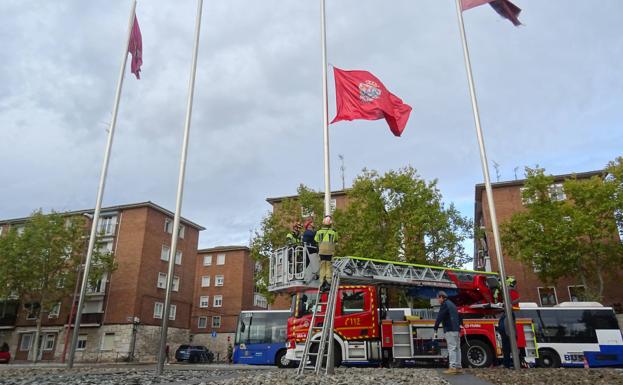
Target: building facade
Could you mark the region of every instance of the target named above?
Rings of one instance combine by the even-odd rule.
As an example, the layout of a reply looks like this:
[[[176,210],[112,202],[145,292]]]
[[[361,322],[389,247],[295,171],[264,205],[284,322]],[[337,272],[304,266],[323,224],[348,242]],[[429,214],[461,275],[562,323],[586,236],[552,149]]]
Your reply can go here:
[[[76,361],[116,361],[132,359],[143,361],[152,361],[156,358],[164,305],[164,300],[174,213],[150,202],[103,208],[98,226],[101,237],[101,248],[114,253],[117,269],[89,287],[80,324]],[[175,264],[169,321],[169,341],[172,351],[178,345],[189,341],[199,232],[205,228],[182,218]],[[9,302],[0,319],[0,341],[8,341],[13,359],[24,360],[32,358],[36,320],[14,299]],[[66,345],[69,341],[73,323],[70,319],[73,301],[71,295],[49,313],[42,315],[42,326],[40,360],[59,360],[65,355]],[[11,226],[20,227],[28,218],[0,221],[0,228],[6,231]],[[82,215],[92,219],[93,209],[65,213],[69,216]]]
[[[195,265],[196,276],[194,284],[193,309],[191,316],[191,330],[193,343],[206,346],[215,353],[217,359],[224,360],[227,354],[227,348],[230,343],[233,347],[239,314],[243,310],[265,310],[269,307],[266,298],[255,291],[254,275],[255,271],[255,262],[250,255],[250,249],[245,246],[222,246],[198,250]]]
[[[517,281],[517,288],[522,302],[534,302],[542,306],[553,306],[561,302],[577,300],[584,287],[577,279],[567,278],[559,280],[556,285],[545,284],[539,279],[533,266],[528,266],[507,256],[503,257],[506,273],[515,277]],[[475,239],[474,269],[479,270],[499,271],[494,243],[487,198],[484,184],[477,184],[475,188],[475,206],[474,225],[485,231],[481,239]],[[492,187],[497,223],[501,224],[511,219],[513,214],[526,210],[522,198],[522,189],[526,180],[515,180],[505,182],[493,183]],[[605,281],[603,305],[614,307],[618,313],[622,312],[623,294],[620,284],[620,279],[623,275],[619,274],[619,278],[611,278]],[[563,181],[573,175],[559,175],[554,177],[554,183],[551,187],[552,199],[566,199],[562,186]],[[603,175],[602,170],[573,174],[579,179],[590,178],[597,175]]]

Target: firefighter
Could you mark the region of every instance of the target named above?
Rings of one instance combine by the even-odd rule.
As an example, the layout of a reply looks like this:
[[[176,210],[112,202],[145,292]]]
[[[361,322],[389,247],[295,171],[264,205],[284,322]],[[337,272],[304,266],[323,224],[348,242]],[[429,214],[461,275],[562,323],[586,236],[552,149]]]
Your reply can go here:
[[[503,297],[501,287],[502,286],[498,285],[493,294],[493,298],[495,302],[500,303],[504,302],[503,301]],[[512,276],[508,276],[506,280],[506,283],[510,291],[511,288],[515,288],[516,284],[516,279]],[[513,304],[516,302],[518,301],[514,301]]]
[[[449,300],[446,292],[440,291],[437,297],[441,305],[434,326],[434,334],[433,339],[437,339],[437,331],[440,323],[443,324],[444,334],[447,344],[449,363],[449,369],[443,372],[446,374],[461,374],[461,359],[462,359],[460,347],[460,328],[461,320],[455,304]]]
[[[331,215],[326,215],[323,220],[322,228],[317,231],[314,239],[318,243],[320,263],[319,275],[320,289],[322,291],[328,291],[332,278],[332,258],[335,252],[335,246],[338,240],[338,233],[333,228],[333,223]]]
[[[302,227],[301,223],[297,221],[292,227],[292,231],[287,234],[286,237],[286,243],[288,247],[294,247],[300,244],[301,240],[301,231]]]

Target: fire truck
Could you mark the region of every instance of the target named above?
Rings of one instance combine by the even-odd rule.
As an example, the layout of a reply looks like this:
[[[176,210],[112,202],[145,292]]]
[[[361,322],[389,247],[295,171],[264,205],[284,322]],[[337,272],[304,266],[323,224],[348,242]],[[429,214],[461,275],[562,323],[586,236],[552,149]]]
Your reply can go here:
[[[446,291],[464,319],[460,335],[464,367],[490,367],[501,354],[501,345],[495,316],[503,311],[503,306],[494,295],[499,283],[497,274],[491,273],[355,257],[334,258],[334,271],[333,284],[330,291],[322,293],[317,290],[318,282],[313,279],[314,255],[307,254],[306,247],[282,248],[272,254],[270,264],[269,289],[276,292],[286,292],[292,294],[291,316],[287,326],[287,359],[300,362],[299,373],[305,369],[325,370],[343,364],[376,364],[393,367],[435,361],[446,361],[448,354],[442,328],[438,330],[438,338],[434,338],[435,310],[390,309],[390,296],[401,290],[409,297],[434,298],[439,290]],[[533,365],[538,356],[533,326],[531,319],[516,319],[516,328],[518,344],[525,363]],[[518,300],[517,291],[511,290],[513,302]]]

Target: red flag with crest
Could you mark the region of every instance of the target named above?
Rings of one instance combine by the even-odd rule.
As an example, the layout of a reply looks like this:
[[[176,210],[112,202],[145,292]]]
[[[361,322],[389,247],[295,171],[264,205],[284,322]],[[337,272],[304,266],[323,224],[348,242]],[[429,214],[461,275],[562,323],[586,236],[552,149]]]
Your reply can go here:
[[[135,16],[132,28],[129,42],[128,47],[128,52],[132,55],[131,64],[131,72],[134,73],[137,79],[140,79],[140,74],[142,62],[142,37],[141,33],[136,16]]]
[[[396,136],[400,136],[406,125],[412,109],[399,98],[387,90],[381,81],[368,71],[353,70],[349,71],[339,69],[334,67],[334,73],[336,92],[337,113],[331,123],[346,120],[350,121],[357,119],[372,120],[385,119],[389,126],[392,133]]]

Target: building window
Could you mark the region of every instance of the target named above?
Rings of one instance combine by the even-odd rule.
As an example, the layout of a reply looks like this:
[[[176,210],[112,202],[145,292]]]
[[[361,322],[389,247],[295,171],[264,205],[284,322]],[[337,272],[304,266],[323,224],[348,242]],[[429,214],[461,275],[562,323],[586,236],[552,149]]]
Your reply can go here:
[[[168,261],[169,259],[170,251],[170,247],[166,245],[162,245],[161,251],[161,255],[160,259],[164,261]]]
[[[212,319],[212,327],[215,328],[220,328],[221,326],[221,316],[213,316]]]
[[[330,199],[330,212],[333,213],[335,211],[337,203],[335,198],[331,198],[333,199]]]
[[[202,276],[201,286],[204,287],[209,287],[210,285],[210,277],[209,275],[207,276]]]
[[[54,344],[56,336],[55,334],[45,334],[43,340],[43,350],[46,351],[52,351],[54,347]]]
[[[19,236],[23,235],[23,234],[25,230],[25,226],[23,225],[18,225],[17,227],[16,225],[16,230],[15,230],[17,235]]]
[[[222,295],[215,295],[214,297],[213,306],[216,307],[222,307]]]
[[[550,185],[549,190],[549,194],[552,201],[562,201],[566,200],[566,195],[564,192],[563,184],[561,183],[558,183]]]
[[[101,346],[101,350],[104,351],[109,351],[113,350],[114,344],[115,333],[105,333],[102,338]]]
[[[20,345],[20,351],[29,351],[31,347],[32,343],[32,334],[22,334],[22,337]]]
[[[216,275],[215,278],[215,286],[223,286],[224,282],[224,276],[222,275]]]
[[[61,303],[59,303],[61,302],[57,303],[53,306],[48,315],[48,318],[54,318],[58,317],[60,313]]]
[[[87,341],[88,336],[85,334],[83,335],[79,335],[78,337],[78,341],[76,350],[84,350],[86,349]]]
[[[217,255],[217,265],[224,265],[225,263],[225,254],[223,253]]]
[[[33,320],[37,319],[37,317],[40,311],[40,304],[38,303],[30,303],[25,305],[25,307],[27,311],[26,319],[29,320]]]
[[[176,305],[171,304],[170,307],[169,316],[169,320],[175,320],[176,316]]]
[[[155,302],[154,309],[153,317],[156,319],[162,319],[163,315],[164,304],[160,302]]]
[[[579,302],[584,300],[585,296],[585,290],[586,290],[584,285],[571,285],[573,286],[568,286],[569,297],[571,302]]]
[[[207,317],[199,317],[198,320],[198,328],[206,328],[207,326]]]
[[[202,296],[200,297],[199,306],[201,308],[207,308],[209,305],[209,296]]]
[[[164,231],[167,233],[172,234],[173,228],[173,222],[171,219],[167,218],[165,218],[164,227]]]
[[[172,286],[172,291],[178,292],[179,291],[180,279],[178,276],[174,276]]]
[[[205,255],[203,261],[203,265],[206,266],[211,266],[212,264],[212,255]]]
[[[157,287],[159,288],[166,289],[167,274],[165,273],[159,272],[158,274]]]
[[[105,236],[110,236],[114,235],[116,226],[117,218],[116,216],[103,216],[99,218],[98,231],[99,234]]]
[[[180,265],[181,265],[182,261],[182,251],[177,249],[175,259],[175,264]]]
[[[261,294],[257,293],[254,293],[254,306],[265,308],[268,308],[268,305],[266,297]]]
[[[552,306],[557,305],[558,301],[555,288],[553,287],[538,287],[537,289],[541,306]]]
[[[105,291],[107,277],[106,273],[103,273],[101,277],[95,282],[91,284],[92,283],[89,283],[87,289],[87,293],[94,294],[103,294]]]
[[[180,223],[179,232],[178,234],[180,239],[184,239],[185,233],[185,226],[181,224]]]

